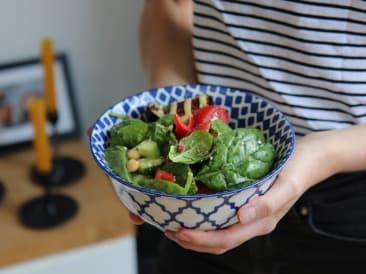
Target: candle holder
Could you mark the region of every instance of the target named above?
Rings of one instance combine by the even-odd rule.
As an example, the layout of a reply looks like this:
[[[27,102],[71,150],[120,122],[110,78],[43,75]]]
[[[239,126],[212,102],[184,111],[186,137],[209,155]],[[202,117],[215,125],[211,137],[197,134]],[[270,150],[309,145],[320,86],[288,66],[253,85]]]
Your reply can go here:
[[[51,143],[54,151],[53,157],[53,161],[54,173],[58,175],[54,177],[52,181],[52,186],[63,186],[68,185],[72,183],[78,182],[85,174],[85,167],[83,163],[79,160],[73,157],[69,156],[61,155],[59,147],[60,142],[59,135],[57,130],[57,126],[58,116],[57,112],[48,112],[47,119],[50,123],[52,127]],[[37,183],[40,183],[39,179],[34,181]],[[42,182],[42,184],[49,183],[51,182],[47,181],[46,182]]]
[[[54,169],[48,173],[39,172],[35,167],[31,167],[31,179],[43,186],[45,193],[28,201],[23,204],[20,210],[20,221],[26,226],[31,228],[42,229],[54,227],[63,224],[74,216],[78,210],[78,205],[76,201],[70,197],[63,194],[58,194],[52,193],[53,186],[57,185],[60,180],[60,174],[58,170]]]

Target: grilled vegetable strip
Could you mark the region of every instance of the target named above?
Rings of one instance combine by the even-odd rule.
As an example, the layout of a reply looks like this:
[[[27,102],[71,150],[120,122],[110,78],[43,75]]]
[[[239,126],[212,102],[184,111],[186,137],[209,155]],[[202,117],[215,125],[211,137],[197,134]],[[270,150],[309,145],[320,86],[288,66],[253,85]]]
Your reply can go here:
[[[208,105],[212,105],[213,101],[211,97],[207,95],[201,95],[194,98],[189,98],[183,101],[178,102],[174,102],[167,106],[164,106],[153,102],[148,105],[148,111],[158,118],[160,118],[167,114],[177,114],[181,117],[182,121],[186,121],[196,111],[200,108]]]

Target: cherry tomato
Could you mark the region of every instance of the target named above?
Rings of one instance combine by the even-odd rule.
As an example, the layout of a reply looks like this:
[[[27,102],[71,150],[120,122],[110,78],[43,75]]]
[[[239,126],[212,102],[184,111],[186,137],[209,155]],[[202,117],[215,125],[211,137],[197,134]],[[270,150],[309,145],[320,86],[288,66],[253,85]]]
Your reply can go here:
[[[167,171],[160,169],[158,169],[155,174],[154,179],[160,180],[164,180],[168,181],[175,182],[176,180],[175,176],[171,173]]]
[[[190,116],[187,124],[183,123],[183,122],[178,114],[174,114],[173,118],[175,123],[176,128],[175,129],[175,133],[178,139],[182,138],[190,134],[193,128],[193,126],[194,120],[192,116]]]
[[[193,130],[209,130],[211,125],[211,122],[216,119],[220,119],[227,123],[229,122],[229,115],[228,113],[223,107],[211,105],[208,105],[197,110],[194,114],[194,125]]]

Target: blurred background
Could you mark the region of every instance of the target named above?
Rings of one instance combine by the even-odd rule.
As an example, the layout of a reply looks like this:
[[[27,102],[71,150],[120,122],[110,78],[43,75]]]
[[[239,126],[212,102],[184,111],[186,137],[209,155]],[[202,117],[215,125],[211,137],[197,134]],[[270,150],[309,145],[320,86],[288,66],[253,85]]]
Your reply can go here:
[[[42,230],[35,230],[22,226],[18,219],[19,209],[22,203],[41,193],[42,189],[29,181],[29,166],[33,164],[34,158],[30,147],[8,151],[0,155],[0,180],[5,188],[5,194],[0,204],[0,273],[85,273],[117,273],[132,274],[137,273],[134,230],[130,224],[126,213],[109,185],[95,181],[105,179],[89,157],[85,132],[101,112],[113,103],[127,96],[147,88],[140,64],[138,45],[138,23],[143,1],[103,0],[71,0],[55,1],[39,0],[25,1],[2,0],[0,11],[0,65],[40,57],[40,40],[44,37],[49,37],[53,40],[55,53],[65,53],[67,57],[77,112],[80,122],[80,140],[61,142],[61,153],[73,153],[82,160],[86,168],[86,174],[79,183],[58,189],[75,198],[79,206],[78,214],[68,222],[59,227]],[[108,212],[97,212],[102,209]],[[99,189],[103,185],[107,189]]]
[[[1,35],[0,50],[0,64],[39,56],[39,43],[41,38],[48,36],[52,38],[54,42],[55,51],[67,53],[69,60],[70,70],[78,106],[78,110],[83,132],[107,106],[121,98],[143,90],[146,86],[140,65],[138,46],[138,22],[143,0],[126,1],[118,0],[77,0],[49,1],[43,0],[21,1],[2,0],[0,12],[0,31]]]

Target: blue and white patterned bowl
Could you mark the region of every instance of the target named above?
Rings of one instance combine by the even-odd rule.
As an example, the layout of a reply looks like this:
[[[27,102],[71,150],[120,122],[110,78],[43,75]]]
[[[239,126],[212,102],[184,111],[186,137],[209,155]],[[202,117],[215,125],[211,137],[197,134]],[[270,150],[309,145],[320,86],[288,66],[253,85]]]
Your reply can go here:
[[[285,116],[275,107],[261,98],[237,89],[207,85],[188,85],[167,87],[145,91],[125,99],[112,106],[103,113],[94,124],[90,139],[90,150],[96,162],[110,178],[116,193],[128,210],[139,216],[146,222],[162,230],[178,230],[182,227],[209,230],[224,228],[238,222],[236,213],[239,208],[258,195],[262,195],[270,188],[278,174],[292,155],[295,138],[293,128]],[[275,167],[271,172],[251,185],[224,192],[212,194],[178,195],[163,193],[137,186],[119,177],[110,170],[104,156],[104,149],[108,146],[107,139],[110,130],[119,120],[107,114],[112,111],[134,117],[140,117],[146,108],[147,104],[154,101],[161,104],[168,104],[174,101],[179,101],[200,95],[207,94],[213,97],[214,104],[225,107],[230,114],[232,127],[256,127],[263,131],[268,141],[274,145],[277,157]]]

